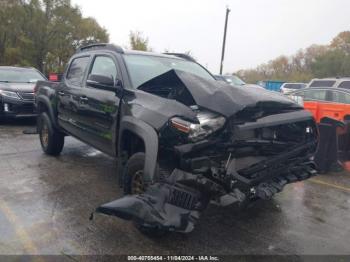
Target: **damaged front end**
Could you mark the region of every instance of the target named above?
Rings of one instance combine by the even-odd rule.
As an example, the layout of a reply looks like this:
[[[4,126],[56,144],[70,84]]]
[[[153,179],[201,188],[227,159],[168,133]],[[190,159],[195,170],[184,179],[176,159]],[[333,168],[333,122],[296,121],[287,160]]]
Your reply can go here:
[[[191,233],[201,213],[211,201],[224,207],[235,203],[241,205],[259,199],[271,199],[274,194],[282,191],[285,185],[310,178],[316,174],[313,157],[317,147],[317,128],[311,115],[288,100],[269,99],[256,95],[255,102],[249,94],[241,97],[243,90],[231,91],[221,86],[214,90],[211,97],[204,99],[203,90],[208,83],[201,83],[201,91],[194,85],[189,76],[177,74],[182,83],[191,94],[196,104],[191,106],[192,111],[197,115],[196,122],[183,115],[173,115],[159,130],[159,148],[158,161],[161,175],[158,181],[148,186],[144,194],[130,195],[101,206],[95,211],[133,221],[145,228]]]

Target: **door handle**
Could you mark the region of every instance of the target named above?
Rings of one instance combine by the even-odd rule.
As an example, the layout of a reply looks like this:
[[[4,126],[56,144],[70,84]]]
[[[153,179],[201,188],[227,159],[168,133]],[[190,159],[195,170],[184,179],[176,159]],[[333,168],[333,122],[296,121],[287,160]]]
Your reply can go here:
[[[66,94],[64,92],[60,91],[58,93],[59,96],[64,96]]]

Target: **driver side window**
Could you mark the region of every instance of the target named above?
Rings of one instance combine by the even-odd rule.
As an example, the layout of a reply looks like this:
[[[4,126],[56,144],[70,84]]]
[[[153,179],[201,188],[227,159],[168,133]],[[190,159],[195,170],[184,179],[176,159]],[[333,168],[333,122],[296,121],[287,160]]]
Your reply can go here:
[[[115,64],[112,58],[105,56],[97,56],[94,61],[93,66],[91,70],[90,75],[98,75],[105,76],[110,78],[112,77],[114,81],[117,77],[117,69]]]

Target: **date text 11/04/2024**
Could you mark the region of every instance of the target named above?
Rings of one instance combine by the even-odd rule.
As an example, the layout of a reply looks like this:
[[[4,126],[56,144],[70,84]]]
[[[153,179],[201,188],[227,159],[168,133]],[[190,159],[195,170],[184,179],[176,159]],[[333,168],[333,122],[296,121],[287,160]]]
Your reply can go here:
[[[128,256],[128,261],[220,261],[219,257],[213,256]]]

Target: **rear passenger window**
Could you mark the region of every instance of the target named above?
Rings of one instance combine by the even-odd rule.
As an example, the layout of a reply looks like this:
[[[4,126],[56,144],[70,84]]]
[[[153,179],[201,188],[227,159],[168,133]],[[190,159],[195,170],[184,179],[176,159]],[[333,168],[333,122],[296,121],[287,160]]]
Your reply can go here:
[[[344,82],[340,83],[339,88],[341,88],[350,89],[350,81],[342,81]]]
[[[82,86],[83,84],[83,80],[85,73],[87,67],[89,63],[90,57],[81,57],[73,60],[71,64],[68,72],[66,78],[69,83],[76,86]]]
[[[304,88],[306,85],[302,84],[285,84],[284,87],[290,89],[294,89],[296,90]]]
[[[327,90],[305,90],[304,93],[304,101],[310,101],[314,100],[319,101],[326,101]]]
[[[350,104],[350,95],[342,92],[334,92],[333,90],[332,95],[332,101],[337,103]]]

